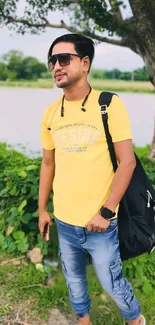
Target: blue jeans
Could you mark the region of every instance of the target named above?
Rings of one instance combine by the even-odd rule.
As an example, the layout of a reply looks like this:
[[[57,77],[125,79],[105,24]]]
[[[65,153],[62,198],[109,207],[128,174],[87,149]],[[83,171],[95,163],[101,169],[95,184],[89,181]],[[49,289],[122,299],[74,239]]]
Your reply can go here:
[[[79,317],[83,317],[89,315],[90,305],[90,299],[88,293],[86,274],[87,256],[87,251],[91,255],[94,268],[101,284],[104,289],[116,303],[123,317],[129,320],[135,320],[141,313],[140,306],[133,292],[131,284],[122,276],[122,265],[120,257],[118,234],[117,219],[111,221],[108,229],[104,232],[90,232],[85,228],[71,225],[56,219],[59,241],[59,247],[63,271],[69,292],[70,303],[71,303],[73,309]]]

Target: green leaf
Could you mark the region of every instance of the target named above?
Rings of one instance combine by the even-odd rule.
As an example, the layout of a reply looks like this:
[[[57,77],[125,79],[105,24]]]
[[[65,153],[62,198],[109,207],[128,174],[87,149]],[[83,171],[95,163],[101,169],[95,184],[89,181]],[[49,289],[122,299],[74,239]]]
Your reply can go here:
[[[27,171],[36,170],[38,169],[38,166],[34,165],[30,165],[26,167],[26,169]]]
[[[30,213],[25,213],[22,217],[21,221],[25,224],[28,224],[29,222],[33,217],[34,216]]]
[[[10,189],[6,187],[5,189],[4,187],[4,189],[0,191],[0,196],[3,197],[9,190]]]
[[[7,250],[8,253],[12,253],[16,251],[17,247],[15,242],[11,242],[8,247]]]
[[[150,283],[149,282],[145,282],[145,283],[142,288],[142,290],[144,293],[144,294],[148,295],[152,295],[153,293],[153,289]]]
[[[26,206],[27,202],[27,200],[24,200],[20,205],[18,208],[18,211],[21,212],[22,212],[24,207]]]
[[[36,195],[38,192],[38,186],[34,185],[32,185],[31,188],[30,194],[29,194],[31,197]]]
[[[11,194],[9,195],[16,196],[19,194],[19,191],[16,187],[15,185],[9,193]]]
[[[0,233],[0,245],[1,247],[4,243],[5,239],[4,235]]]
[[[22,231],[17,231],[12,233],[14,234],[13,235],[14,239],[18,240],[22,240],[25,236],[25,233]]]
[[[21,193],[24,194],[27,192],[27,188],[25,187],[24,186],[21,190]]]
[[[37,218],[39,216],[39,212],[38,209],[32,214],[33,216],[33,217]]]
[[[25,171],[21,171],[17,174],[22,178],[25,179],[27,177],[27,173]]]
[[[11,210],[11,216],[13,217],[17,217],[19,213],[17,208],[16,207],[12,207]]]
[[[34,230],[36,230],[38,228],[38,224],[36,222],[32,221],[31,222],[30,221],[28,225],[29,229]]]
[[[17,246],[18,250],[22,253],[26,252],[28,250],[29,246],[27,239],[28,238],[22,238],[17,244]]]

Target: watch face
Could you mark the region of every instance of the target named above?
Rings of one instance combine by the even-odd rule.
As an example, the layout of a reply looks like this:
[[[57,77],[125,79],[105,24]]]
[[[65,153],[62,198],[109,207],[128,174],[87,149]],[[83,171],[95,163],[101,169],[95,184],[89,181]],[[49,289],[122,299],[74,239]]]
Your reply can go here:
[[[113,218],[115,216],[115,212],[114,214],[110,209],[103,207],[102,207],[100,211],[101,212],[101,216],[107,219]]]

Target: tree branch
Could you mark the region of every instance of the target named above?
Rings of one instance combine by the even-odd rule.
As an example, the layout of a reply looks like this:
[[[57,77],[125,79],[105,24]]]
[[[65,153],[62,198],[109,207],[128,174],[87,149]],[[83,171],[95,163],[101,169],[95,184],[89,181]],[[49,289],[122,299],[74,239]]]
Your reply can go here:
[[[130,37],[122,37],[121,39],[111,38],[101,36],[89,31],[90,30],[79,30],[71,26],[69,26],[62,20],[61,19],[60,24],[53,24],[49,22],[46,18],[42,17],[39,18],[43,21],[45,22],[43,23],[35,23],[27,20],[23,18],[17,18],[9,16],[5,16],[3,15],[4,20],[5,18],[6,24],[12,23],[21,24],[29,27],[30,28],[32,27],[37,28],[41,28],[45,29],[48,28],[65,29],[72,33],[84,34],[82,35],[84,35],[100,42],[105,42],[105,43],[119,46],[124,47],[128,47],[134,51],[136,54],[137,52],[134,42],[133,41]]]
[[[101,42],[105,42],[109,44],[121,46],[126,47],[127,45],[125,37],[124,39],[116,39],[110,38],[112,39],[105,37],[101,36],[94,33],[92,33],[87,30],[82,30],[84,31],[78,30],[72,27],[67,25],[63,20],[61,20],[61,24],[62,28],[64,28],[69,31],[74,33],[78,33],[79,35],[79,33],[84,34],[84,35],[96,40],[100,41]],[[52,27],[53,25],[51,24],[47,27]]]
[[[116,0],[117,1],[111,0],[109,0],[110,5],[112,8],[115,14],[117,20],[122,22],[123,20],[123,18],[120,7],[118,4],[118,1]]]
[[[120,39],[115,39],[111,38],[103,37],[94,33],[92,33],[86,30],[79,30],[67,25],[62,19],[60,22],[60,24],[53,24],[46,20],[45,18],[41,17],[40,18],[46,22],[44,23],[34,23],[22,18],[17,18],[5,16],[4,18],[8,20],[8,23],[17,23],[25,25],[29,27],[44,28],[50,28],[65,29],[73,33],[83,34],[93,39],[97,40],[101,42],[105,42],[109,44],[121,46],[126,47],[127,45],[126,39],[125,38],[118,40]]]

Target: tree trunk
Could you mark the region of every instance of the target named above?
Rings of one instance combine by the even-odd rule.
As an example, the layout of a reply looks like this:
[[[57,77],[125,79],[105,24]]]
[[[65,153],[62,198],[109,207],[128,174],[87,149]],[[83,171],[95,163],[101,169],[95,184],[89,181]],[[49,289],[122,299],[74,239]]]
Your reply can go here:
[[[146,69],[149,75],[149,76],[154,88],[155,88],[155,1],[153,0],[129,0],[133,13],[135,21],[137,36],[136,34],[137,51],[144,61]],[[154,131],[149,158],[155,158],[155,123],[154,126]]]
[[[151,62],[152,60],[150,56],[149,57],[149,53],[147,50],[147,54],[146,52],[144,57],[143,55],[143,61],[144,59],[146,69],[148,72],[150,77],[150,81],[152,82],[154,89],[155,87],[155,72],[154,67],[155,59],[154,57],[154,62],[152,65]],[[155,158],[155,118],[154,121],[154,125],[153,136],[151,145],[149,155],[148,157],[151,159]],[[147,123],[147,120],[146,121]]]
[[[155,118],[154,120],[154,132],[152,142],[150,151],[149,156],[150,159],[155,158]]]

